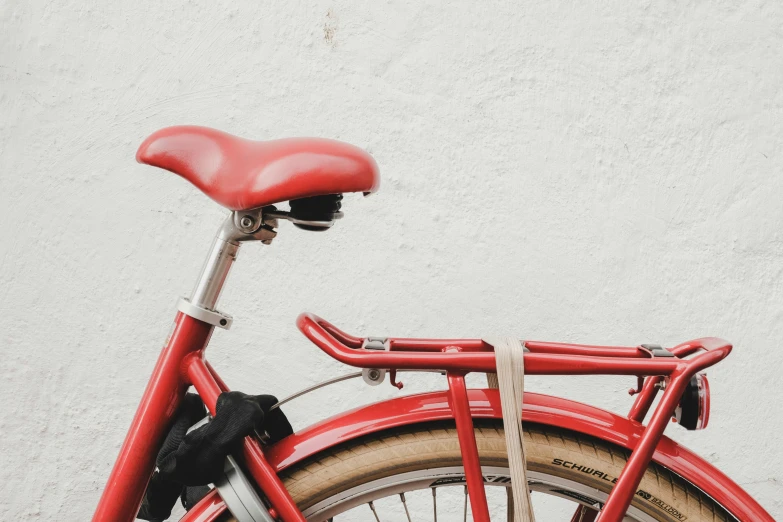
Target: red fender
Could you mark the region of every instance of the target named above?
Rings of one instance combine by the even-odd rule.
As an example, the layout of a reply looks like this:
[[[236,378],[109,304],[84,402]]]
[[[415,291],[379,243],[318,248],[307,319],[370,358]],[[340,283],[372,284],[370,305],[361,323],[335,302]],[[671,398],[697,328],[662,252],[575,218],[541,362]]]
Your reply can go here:
[[[226,507],[219,495],[217,489],[212,489],[208,494],[191,509],[187,512],[180,522],[214,522],[220,519],[222,514],[226,512]]]
[[[358,408],[323,421],[286,438],[268,449],[266,453],[269,462],[278,472],[308,457],[338,444],[369,434],[396,427],[424,422],[453,419],[446,392],[442,391],[401,397]],[[644,429],[643,425],[598,408],[556,397],[525,392],[523,421],[559,427],[595,437],[631,450],[635,447]],[[681,476],[709,495],[738,519],[744,521],[775,521],[764,509],[740,487],[716,468],[691,451],[664,436],[660,441],[653,457],[654,461]],[[468,391],[473,418],[502,419],[499,391],[490,389],[472,389]]]
[[[284,439],[266,450],[267,460],[278,472],[310,456],[341,443],[366,435],[396,427],[432,421],[453,419],[446,391],[406,396],[361,407],[325,420]],[[559,427],[598,438],[628,449],[632,450],[641,436],[644,425],[591,406],[547,395],[525,393],[523,421]],[[774,522],[773,518],[747,493],[719,470],[686,448],[663,436],[653,456],[653,460],[686,479],[706,493],[741,521]],[[468,391],[473,418],[502,419],[499,392],[491,389],[473,389]],[[211,522],[224,507],[216,494],[211,494],[190,511],[182,522]]]

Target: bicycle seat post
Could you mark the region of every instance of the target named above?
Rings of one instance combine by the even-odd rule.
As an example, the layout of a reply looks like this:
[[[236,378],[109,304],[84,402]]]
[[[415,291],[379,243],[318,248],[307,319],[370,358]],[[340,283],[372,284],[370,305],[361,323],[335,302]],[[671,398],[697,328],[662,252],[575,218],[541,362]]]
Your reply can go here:
[[[276,235],[275,229],[277,222],[273,219],[265,219],[260,208],[252,211],[233,212],[226,218],[217,233],[201,271],[200,275],[191,295],[190,302],[193,306],[213,311],[216,305],[229,272],[235,260],[242,242],[256,240],[269,244]]]
[[[208,255],[202,268],[200,275],[192,292],[190,301],[193,305],[212,310],[216,305],[221,292],[240,247],[240,243],[230,240],[224,233],[227,224],[234,222],[230,215],[214,239]]]

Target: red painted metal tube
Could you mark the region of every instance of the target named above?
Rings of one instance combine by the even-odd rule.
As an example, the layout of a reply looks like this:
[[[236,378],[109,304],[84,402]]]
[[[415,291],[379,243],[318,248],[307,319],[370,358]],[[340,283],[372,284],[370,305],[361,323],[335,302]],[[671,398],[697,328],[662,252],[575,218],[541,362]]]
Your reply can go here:
[[[620,357],[643,358],[648,356],[635,347],[622,347],[545,342],[539,341],[526,341],[526,345],[532,352],[549,353],[566,353],[588,355],[597,355],[613,357]],[[410,338],[391,338],[392,350],[405,351],[440,351],[449,346],[459,346],[464,351],[479,351],[492,352],[492,347],[480,339],[432,339]],[[360,348],[364,339],[347,333],[325,320],[312,316],[331,335],[344,345],[350,348]]]
[[[563,343],[554,343],[531,341],[525,341],[525,347],[534,353],[544,353],[566,355],[609,357],[636,358],[642,359],[649,358],[648,354],[636,347],[613,347],[569,344]]]
[[[640,392],[637,396],[628,415],[628,419],[642,423],[650,409],[659,389],[658,383],[663,382],[663,378],[659,376],[653,376],[645,379],[644,383]]]
[[[230,391],[227,385],[218,374],[211,364],[207,361],[205,361],[207,367],[210,373],[218,385],[221,391]]]
[[[364,340],[363,338],[357,337],[346,333],[330,323],[327,322],[324,326],[328,331],[331,335],[338,339],[342,343],[352,348],[360,348]]]
[[[266,459],[257,441],[247,436],[243,443],[243,455],[248,469],[283,521],[288,522],[306,522],[304,517],[275,471]]]
[[[525,341],[526,348],[533,353],[544,353],[564,355],[577,355],[607,357],[642,358],[649,358],[648,354],[635,347],[613,347],[544,342],[536,341]],[[392,351],[403,351],[407,352],[422,351],[437,352],[441,351],[447,346],[459,346],[463,352],[493,352],[492,346],[479,339],[406,339],[390,338]],[[322,325],[330,333],[332,333],[326,325]],[[346,343],[342,343],[349,347],[354,347]],[[337,340],[343,342],[338,336]]]
[[[348,365],[365,368],[424,369],[455,371],[495,372],[495,358],[492,352],[473,352],[469,351],[451,352],[423,352],[368,351],[353,349],[342,343],[328,332],[317,317],[310,314],[301,314],[297,321],[298,327],[310,340],[330,356]],[[526,373],[533,374],[560,375],[610,374],[625,375],[670,375],[681,361],[675,358],[647,359],[634,358],[552,354],[546,353],[526,353],[525,358]]]
[[[358,350],[343,343],[331,333],[335,327],[317,316],[305,312],[298,317],[297,326],[310,340],[330,356],[348,365],[365,368],[428,369],[461,372],[495,372],[495,361],[493,352],[475,351],[480,340],[463,340],[464,343],[473,347],[473,351],[460,345],[448,344],[443,347],[454,345],[462,349],[457,352],[434,351],[434,347],[447,342],[442,340],[431,340],[427,350],[421,352]],[[634,356],[630,357],[630,349],[626,347],[615,348],[584,345],[566,345],[559,343],[531,343],[532,346],[544,347],[553,353],[525,353],[526,373],[542,375],[671,375],[683,360],[677,357],[667,358],[650,358],[645,356],[643,350],[633,349]],[[715,351],[732,345],[721,339],[713,338],[701,338],[680,345],[670,350],[677,355],[686,355],[701,350]],[[580,353],[555,353],[557,347],[579,351]],[[584,351],[593,351],[598,355],[583,355]],[[391,338],[392,347],[399,341]],[[351,339],[358,339],[342,332]],[[427,340],[416,340],[426,344]]]
[[[531,351],[545,353],[566,353],[588,355],[599,355],[613,357],[620,357],[643,358],[648,356],[636,347],[620,347],[534,341],[526,341],[526,345]],[[459,346],[464,351],[477,351],[492,352],[492,347],[481,339],[433,339],[411,338],[391,338],[392,349],[400,351],[440,351],[449,346]],[[313,318],[331,335],[344,345],[350,348],[360,348],[365,339],[348,334],[332,324],[311,314],[307,314]]]
[[[473,520],[480,522],[490,522],[488,507],[478,451],[464,376],[460,374],[449,373],[447,377],[449,388],[449,404],[454,416],[465,473]]]
[[[251,437],[246,437],[243,442],[242,450],[246,467],[279,515],[286,522],[305,522],[304,518],[294,501],[272,467],[267,461],[257,440]],[[193,384],[202,400],[214,416],[217,398],[224,391],[228,391],[228,387],[216,374],[215,370],[204,360],[201,353],[196,353],[189,356],[185,362],[185,368],[189,381]]]
[[[228,391],[221,388],[203,358],[203,352],[198,352],[188,356],[184,361],[183,365],[189,382],[194,386],[202,401],[209,411],[211,415],[215,415],[216,411],[216,403],[219,396],[223,391]]]
[[[730,343],[722,339],[713,337],[708,337],[688,341],[672,348],[670,350],[676,357],[685,357],[701,350],[708,351],[713,351],[725,348],[727,346],[731,347]]]
[[[705,343],[711,348],[701,347],[705,349],[712,349],[688,361],[682,361],[672,376],[659,404],[653,413],[650,422],[628,460],[609,496],[605,505],[598,518],[598,522],[618,522],[622,520],[655,451],[656,447],[676,408],[688,383],[694,374],[726,357],[731,350],[731,345],[721,345],[717,343]]]
[[[598,522],[621,522],[633,498],[652,457],[658,442],[669,422],[690,378],[685,374],[686,368],[684,364],[682,368],[673,376],[658,406],[654,412],[650,422],[641,439],[633,451],[618,479],[599,517]]]
[[[649,355],[637,347],[576,344],[527,340],[525,344],[529,351],[539,353],[570,354],[576,354],[611,357],[636,358],[649,358]],[[433,339],[411,338],[389,338],[393,350],[404,351],[440,351],[449,346],[459,346],[463,352],[477,351],[482,352],[492,352],[492,347],[480,339]],[[364,339],[344,332],[329,322],[311,313],[302,313],[297,320],[297,324],[304,333],[303,325],[307,324],[306,318],[312,321],[346,348],[361,348]],[[670,349],[674,355],[681,358],[701,350],[710,351],[730,344],[722,339],[709,337],[688,341]]]
[[[213,327],[178,312],[171,336],[159,357],[101,498],[93,518],[93,522],[129,522],[135,519],[150,477],[154,469],[156,456],[167,430],[187,387],[180,373],[180,363],[187,354],[203,349],[208,343]]]
[[[449,346],[459,346],[463,352],[490,352],[493,350],[492,346],[479,339],[429,339],[407,338],[390,338],[392,350],[401,351],[440,351]]]
[[[731,350],[731,345],[722,339],[714,338],[702,338],[681,344],[669,350],[678,357],[684,357],[702,350],[709,351],[717,351],[717,353],[723,355],[713,355],[711,360],[714,360],[713,364],[728,355]],[[659,376],[647,378],[629,413],[628,418],[638,422],[642,422],[646,416],[659,390],[659,384],[665,380]]]

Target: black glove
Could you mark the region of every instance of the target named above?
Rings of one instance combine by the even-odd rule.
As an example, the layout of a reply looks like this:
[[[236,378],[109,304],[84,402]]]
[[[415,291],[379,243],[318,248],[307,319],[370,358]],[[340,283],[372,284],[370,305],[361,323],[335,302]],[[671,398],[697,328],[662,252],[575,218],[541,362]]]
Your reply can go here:
[[[159,471],[162,477],[189,486],[198,486],[215,482],[222,476],[225,458],[229,454],[239,449],[245,436],[250,435],[255,428],[264,429],[265,411],[278,401],[275,397],[268,395],[252,396],[236,391],[222,393],[218,398],[215,417],[210,422],[192,431],[186,435],[176,450],[165,455],[157,461]]]
[[[188,394],[185,399],[157,458],[158,471],[153,475],[144,498],[138,517],[153,522],[164,520],[169,516],[178,496],[182,496],[184,506],[189,509],[210,490],[204,486],[222,478],[225,459],[227,455],[239,449],[244,438],[252,433],[254,429],[268,432],[272,444],[294,432],[280,408],[270,411],[271,406],[278,402],[274,396],[268,395],[253,396],[235,391],[222,393],[217,400],[215,416],[210,422],[188,433],[187,429],[204,416],[204,407],[197,395]]]

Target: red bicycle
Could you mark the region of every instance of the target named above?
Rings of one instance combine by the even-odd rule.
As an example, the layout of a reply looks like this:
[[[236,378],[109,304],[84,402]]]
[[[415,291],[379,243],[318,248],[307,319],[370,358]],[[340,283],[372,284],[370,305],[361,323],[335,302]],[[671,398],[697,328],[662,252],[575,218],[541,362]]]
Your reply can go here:
[[[404,371],[430,371],[445,374],[448,385],[445,391],[404,396],[347,412],[275,441],[258,428],[234,444],[213,487],[186,513],[182,521],[310,521],[387,518],[384,510],[396,509],[411,521],[410,511],[426,509],[437,520],[440,509],[466,517],[469,503],[474,521],[490,521],[487,496],[506,499],[510,473],[504,438],[500,396],[497,389],[467,389],[464,376],[469,372],[496,373],[494,347],[480,339],[434,339],[355,337],[309,312],[297,318],[297,326],[313,343],[336,360],[363,370],[346,377],[362,376],[371,385],[388,380],[398,387],[397,374]],[[525,393],[522,417],[527,457],[528,485],[534,500],[552,496],[573,501],[573,521],[773,521],[769,514],[734,482],[704,460],[662,434],[673,418],[688,430],[705,428],[709,415],[709,386],[702,371],[727,357],[733,346],[719,338],[700,338],[667,349],[652,345],[617,347],[524,341],[525,373],[545,375],[626,375],[638,378],[634,404],[626,418],[587,405],[549,396]],[[156,468],[156,458],[178,418],[187,390],[192,386],[210,413],[200,424],[216,421],[219,402],[229,389],[204,357],[214,327],[229,328],[232,318],[216,309],[217,300],[242,242],[272,243],[281,219],[307,230],[326,230],[342,215],[340,199],[345,192],[373,193],[379,186],[378,166],[368,154],[352,145],[321,139],[290,139],[263,142],[246,140],[204,127],[170,127],[154,133],[140,147],[136,160],[178,173],[231,212],[220,228],[191,297],[180,301],[174,327],[156,365],[95,514],[95,521],[132,521],[137,514]],[[658,392],[663,392],[646,425],[645,420]],[[281,201],[290,203],[289,212],[275,208]],[[512,520],[511,509],[498,515]]]

